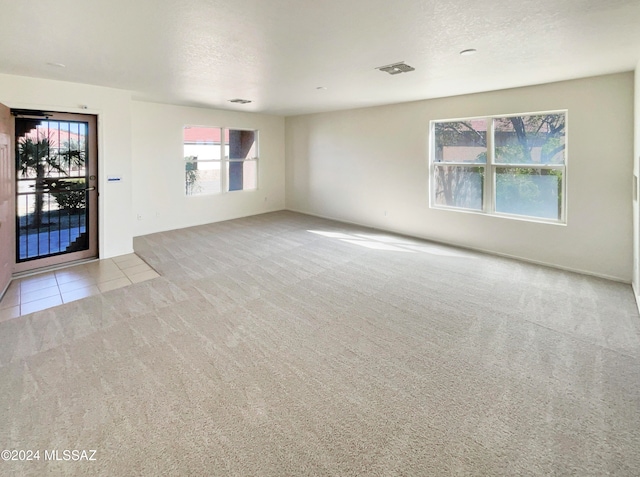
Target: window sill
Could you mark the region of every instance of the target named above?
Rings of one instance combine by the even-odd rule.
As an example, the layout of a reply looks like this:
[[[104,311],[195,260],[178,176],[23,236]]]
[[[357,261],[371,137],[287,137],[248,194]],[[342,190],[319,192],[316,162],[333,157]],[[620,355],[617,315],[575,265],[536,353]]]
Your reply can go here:
[[[460,213],[504,219],[525,222],[529,222],[544,225],[567,226],[567,222],[566,221],[547,219],[536,217],[530,217],[511,214],[493,212],[491,213],[480,210],[475,210],[443,206],[429,206],[429,208],[435,210],[450,211]]]

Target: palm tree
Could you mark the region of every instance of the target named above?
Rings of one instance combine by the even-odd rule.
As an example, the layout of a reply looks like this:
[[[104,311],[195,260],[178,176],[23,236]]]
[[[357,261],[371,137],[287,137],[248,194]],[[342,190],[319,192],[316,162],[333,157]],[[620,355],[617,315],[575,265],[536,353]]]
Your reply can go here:
[[[74,168],[82,168],[85,166],[86,158],[86,151],[82,150],[80,145],[77,140],[71,140],[65,143],[64,141],[62,149],[59,153],[58,165],[70,171]]]
[[[35,175],[35,202],[33,222],[33,227],[40,227],[42,222],[44,199],[44,189],[46,185],[46,178],[47,174],[54,170],[64,173],[60,165],[60,159],[49,137],[43,136],[36,141],[29,137],[23,137],[18,141],[17,156],[17,169],[22,177],[31,177]]]

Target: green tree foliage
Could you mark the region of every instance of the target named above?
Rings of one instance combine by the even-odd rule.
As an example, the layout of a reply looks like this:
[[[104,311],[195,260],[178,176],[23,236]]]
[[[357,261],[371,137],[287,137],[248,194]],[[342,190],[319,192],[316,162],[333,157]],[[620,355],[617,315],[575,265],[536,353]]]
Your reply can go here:
[[[61,209],[66,210],[72,213],[86,209],[86,194],[85,190],[86,184],[84,177],[78,179],[52,180],[49,185],[52,195]]]
[[[562,171],[530,167],[525,165],[563,164],[565,147],[565,114],[551,113],[549,114],[509,117],[494,119],[494,159],[497,164],[513,164],[521,167],[498,168],[496,180],[497,204],[516,204],[523,209],[533,211],[539,210],[548,205],[550,196],[560,198],[562,193]],[[471,171],[482,173],[483,167],[445,166],[448,161],[464,162],[470,165],[487,162],[487,136],[485,131],[476,129],[471,121],[454,121],[435,124],[435,163],[441,163],[436,169],[436,198],[438,203],[461,207],[474,208],[481,194],[482,181],[477,181],[478,174],[470,174]],[[559,214],[561,200],[556,200]],[[515,208],[511,212],[518,213]]]
[[[72,140],[63,143],[63,147],[59,152],[59,160],[61,167],[69,171],[75,168],[79,169],[84,167],[86,163],[86,151],[80,147],[80,145],[77,140]]]
[[[199,176],[199,172],[197,168],[196,156],[185,156],[185,178],[186,194],[191,195],[195,193],[200,189],[197,183]]]
[[[543,164],[562,163],[564,158],[565,142],[565,114],[552,113],[554,114],[522,116],[495,119],[495,147],[496,161],[500,163],[531,164]]]

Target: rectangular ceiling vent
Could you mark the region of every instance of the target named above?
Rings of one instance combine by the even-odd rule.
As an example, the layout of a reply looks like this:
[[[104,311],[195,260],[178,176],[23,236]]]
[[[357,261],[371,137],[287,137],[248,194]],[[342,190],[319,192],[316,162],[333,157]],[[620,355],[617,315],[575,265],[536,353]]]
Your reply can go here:
[[[250,100],[237,98],[235,99],[230,99],[229,102],[234,103],[243,104],[247,104],[253,102]]]
[[[381,71],[386,72],[392,75],[409,72],[416,69],[408,65],[403,62],[393,64],[379,67],[375,68]]]

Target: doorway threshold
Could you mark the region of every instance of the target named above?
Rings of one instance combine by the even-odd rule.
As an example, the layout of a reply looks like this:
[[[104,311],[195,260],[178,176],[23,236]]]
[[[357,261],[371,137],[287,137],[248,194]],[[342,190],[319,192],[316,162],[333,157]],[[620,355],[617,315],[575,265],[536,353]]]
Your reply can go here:
[[[93,257],[95,258],[81,259],[70,262],[67,262],[60,264],[48,266],[26,271],[21,272],[17,272],[12,275],[13,280],[18,279],[55,271],[87,263],[95,262],[101,260],[97,257]]]

